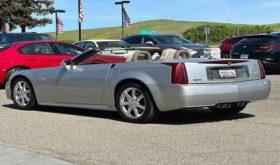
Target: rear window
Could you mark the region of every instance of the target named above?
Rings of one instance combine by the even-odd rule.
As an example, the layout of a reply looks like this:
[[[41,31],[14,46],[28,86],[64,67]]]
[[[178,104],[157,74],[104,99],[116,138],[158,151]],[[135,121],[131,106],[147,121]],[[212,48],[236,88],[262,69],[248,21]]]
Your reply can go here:
[[[243,43],[256,44],[272,44],[277,42],[277,39],[272,37],[249,37],[251,38],[246,38],[242,39],[239,43]]]
[[[234,38],[228,41],[229,43],[234,44],[238,43],[240,40],[245,39],[243,38],[239,37],[241,38]]]

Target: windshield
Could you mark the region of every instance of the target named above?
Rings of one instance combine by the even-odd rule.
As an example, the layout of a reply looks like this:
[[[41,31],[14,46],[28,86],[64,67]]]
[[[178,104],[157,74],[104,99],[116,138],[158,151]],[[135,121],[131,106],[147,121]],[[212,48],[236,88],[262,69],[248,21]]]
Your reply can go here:
[[[238,41],[238,44],[246,44],[244,43],[253,44],[272,44],[277,42],[276,38],[270,37],[260,37],[256,36],[254,37],[250,37],[242,39],[239,43]]]
[[[166,44],[192,44],[192,42],[184,38],[178,36],[170,35],[161,35],[154,37],[160,42]]]
[[[127,42],[123,41],[99,41],[101,42],[97,42],[97,43],[100,49],[101,48],[107,48],[111,47],[109,48],[116,47],[127,47],[129,44]]]

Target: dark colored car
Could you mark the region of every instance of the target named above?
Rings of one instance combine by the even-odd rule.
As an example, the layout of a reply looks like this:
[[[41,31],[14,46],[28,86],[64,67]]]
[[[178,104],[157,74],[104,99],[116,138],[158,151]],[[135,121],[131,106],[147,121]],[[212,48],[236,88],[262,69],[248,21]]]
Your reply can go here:
[[[51,36],[49,34],[37,33],[0,33],[0,48],[2,48],[6,46],[16,42],[29,41],[47,40],[48,41],[55,41],[55,39]]]
[[[204,53],[204,48],[209,48],[209,46],[207,45],[197,43],[193,43],[190,41],[182,37],[176,35],[168,34],[140,34],[138,35],[134,35],[126,37],[121,40],[123,40],[127,42],[132,46],[154,46],[159,47],[161,51],[162,51],[169,48],[175,49],[177,50],[186,48],[191,49],[195,51],[200,55]]]
[[[224,58],[229,58],[230,54],[230,52],[233,46],[241,40],[247,37],[248,36],[235,36],[237,37],[232,37],[227,39],[221,43],[220,47],[221,51],[221,57]]]
[[[73,58],[73,57],[78,55],[82,53],[84,49],[68,43],[52,41],[30,41],[28,42],[23,42],[11,44],[4,48],[0,49],[0,86],[5,84],[9,79],[11,75],[15,72],[26,69],[40,68],[49,67],[59,66],[61,62],[65,59]]]
[[[267,72],[278,71],[280,71],[280,33],[276,34],[256,35],[246,37],[245,38],[233,46],[233,47],[230,54],[231,58],[236,59],[257,59],[261,61],[264,67]]]

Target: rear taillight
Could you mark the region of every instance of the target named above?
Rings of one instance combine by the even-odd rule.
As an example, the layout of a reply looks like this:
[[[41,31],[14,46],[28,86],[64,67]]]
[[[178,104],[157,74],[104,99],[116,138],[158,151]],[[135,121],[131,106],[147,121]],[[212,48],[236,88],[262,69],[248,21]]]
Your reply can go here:
[[[184,63],[167,63],[163,62],[162,64],[170,66],[172,70],[171,71],[171,83],[174,84],[187,84],[188,82],[187,74],[186,70],[185,65]]]
[[[265,45],[259,46],[258,45],[257,50],[265,50],[263,51],[267,50],[272,49],[280,47],[279,46],[275,44],[271,45]]]
[[[258,63],[260,71],[261,79],[264,79],[266,76],[264,68],[261,62],[259,60]]]

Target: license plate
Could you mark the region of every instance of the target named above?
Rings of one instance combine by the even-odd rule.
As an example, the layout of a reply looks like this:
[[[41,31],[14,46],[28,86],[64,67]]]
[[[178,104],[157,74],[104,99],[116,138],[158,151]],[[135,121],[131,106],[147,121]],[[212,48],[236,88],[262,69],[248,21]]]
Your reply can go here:
[[[246,54],[241,54],[240,58],[243,59],[248,59],[248,56],[250,55]]]
[[[229,78],[236,78],[237,77],[236,72],[234,69],[230,69],[226,70],[219,70],[219,72],[220,78],[224,79]]]

